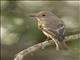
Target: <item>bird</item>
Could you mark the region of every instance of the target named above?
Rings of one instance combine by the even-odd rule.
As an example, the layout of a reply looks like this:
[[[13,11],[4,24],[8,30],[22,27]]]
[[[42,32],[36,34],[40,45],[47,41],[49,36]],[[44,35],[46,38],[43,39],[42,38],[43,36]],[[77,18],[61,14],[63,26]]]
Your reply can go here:
[[[67,46],[65,42],[64,43],[65,36],[64,32],[65,34],[65,24],[64,23],[60,18],[50,11],[40,11],[38,12],[31,15],[31,16],[36,18],[38,25],[38,27],[43,33],[47,38],[48,41],[50,41],[49,38],[54,41],[56,47],[56,51],[57,50],[63,49],[61,50],[66,49],[67,49]]]

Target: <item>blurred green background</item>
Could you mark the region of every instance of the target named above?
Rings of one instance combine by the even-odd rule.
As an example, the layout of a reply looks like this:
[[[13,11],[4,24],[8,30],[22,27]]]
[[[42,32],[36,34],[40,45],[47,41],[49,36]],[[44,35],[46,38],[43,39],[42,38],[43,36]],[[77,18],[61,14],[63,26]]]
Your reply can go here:
[[[51,11],[64,21],[66,28],[66,33],[64,34],[68,35],[72,35],[75,34],[80,33],[80,1],[56,1],[58,0],[54,1],[22,1],[17,0],[9,1],[11,0],[7,0],[3,1],[0,1],[1,2],[0,6],[1,4],[1,8],[0,11],[1,9],[0,15],[1,13],[0,19],[1,17],[1,45],[0,43],[1,47],[1,60],[13,60],[14,57],[16,53],[17,53],[24,49],[36,44],[40,42],[45,41],[46,37],[37,27],[37,23],[35,19],[36,18],[32,18],[31,19],[30,14],[35,13],[42,10],[49,10]],[[80,43],[79,38],[78,40],[67,42],[68,46],[69,46],[69,50],[65,51],[57,51],[56,52],[55,47],[51,46],[44,48],[46,49],[40,50],[39,50],[31,54],[25,56],[24,60],[80,60]]]

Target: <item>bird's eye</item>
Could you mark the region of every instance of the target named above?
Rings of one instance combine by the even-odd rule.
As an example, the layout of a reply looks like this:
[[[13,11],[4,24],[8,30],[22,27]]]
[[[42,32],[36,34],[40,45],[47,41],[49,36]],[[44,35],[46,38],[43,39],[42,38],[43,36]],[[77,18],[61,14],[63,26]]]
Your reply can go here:
[[[44,13],[42,16],[46,16]]]

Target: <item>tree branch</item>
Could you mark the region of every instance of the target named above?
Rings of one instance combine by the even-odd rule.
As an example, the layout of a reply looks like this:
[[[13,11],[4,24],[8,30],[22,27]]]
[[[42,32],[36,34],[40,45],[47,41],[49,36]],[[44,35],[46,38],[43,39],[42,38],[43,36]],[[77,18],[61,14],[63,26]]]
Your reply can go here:
[[[22,60],[24,57],[26,55],[36,51],[37,50],[44,47],[51,45],[51,43],[49,43],[54,41],[52,40],[50,40],[50,42],[46,40],[46,41],[39,43],[30,47],[23,50],[17,54],[16,53],[16,58],[15,56],[14,60]],[[69,41],[73,40],[78,39],[80,40],[80,34],[76,34],[74,35],[66,36],[64,41]]]

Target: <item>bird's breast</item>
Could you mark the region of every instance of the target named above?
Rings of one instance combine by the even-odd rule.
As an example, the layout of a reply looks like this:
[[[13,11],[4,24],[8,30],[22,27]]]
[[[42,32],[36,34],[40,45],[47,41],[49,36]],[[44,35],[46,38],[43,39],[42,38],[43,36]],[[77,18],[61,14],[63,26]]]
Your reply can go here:
[[[46,20],[37,18],[38,22],[38,24],[42,26],[42,27],[46,27],[48,24],[48,22]]]

